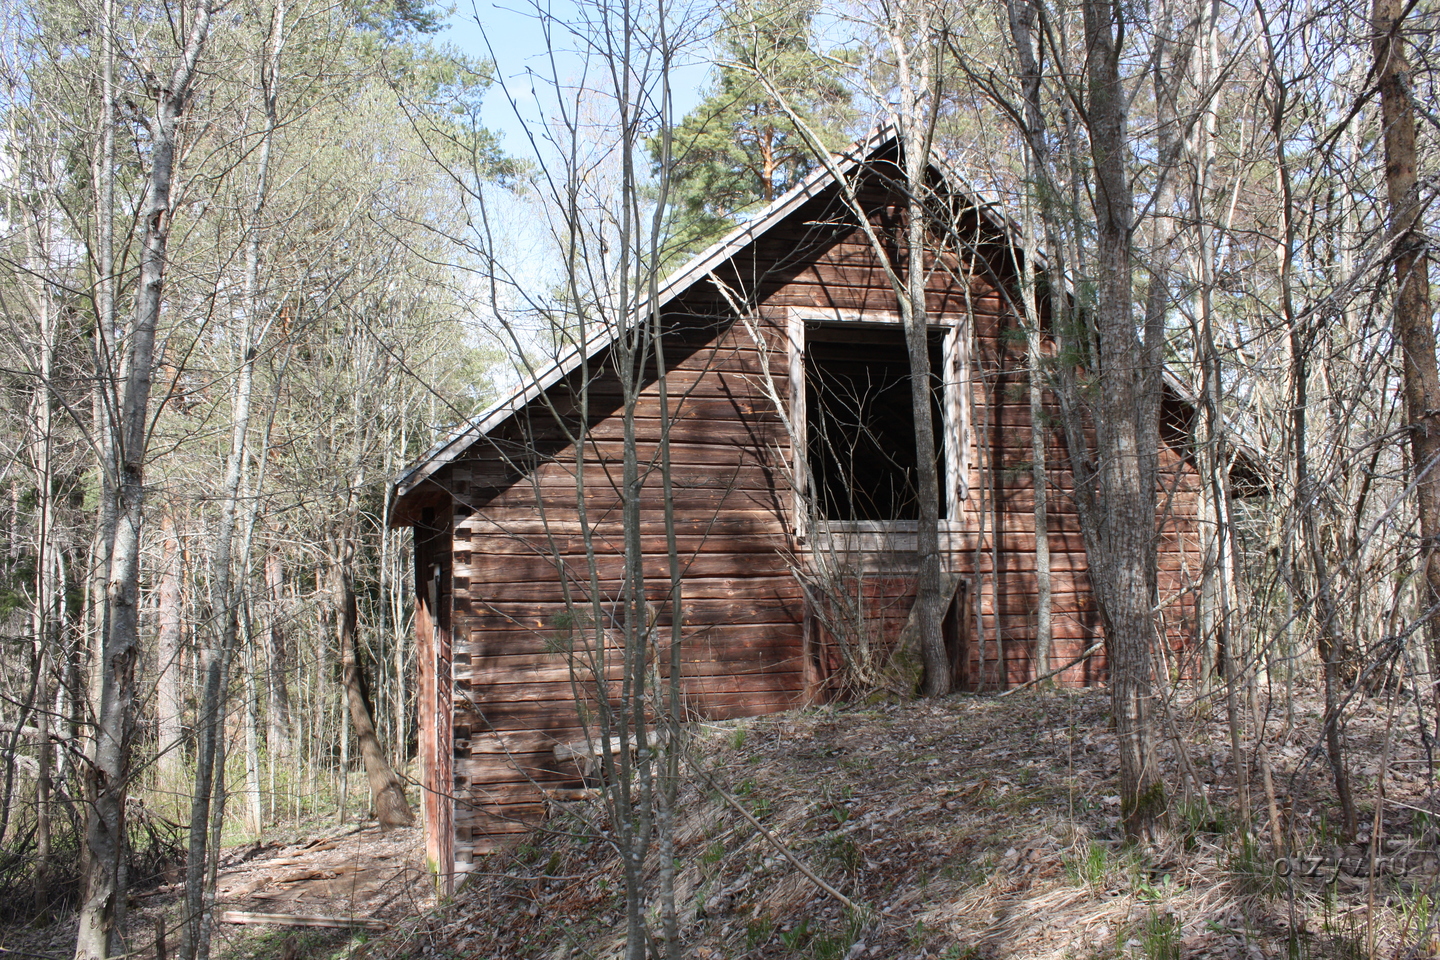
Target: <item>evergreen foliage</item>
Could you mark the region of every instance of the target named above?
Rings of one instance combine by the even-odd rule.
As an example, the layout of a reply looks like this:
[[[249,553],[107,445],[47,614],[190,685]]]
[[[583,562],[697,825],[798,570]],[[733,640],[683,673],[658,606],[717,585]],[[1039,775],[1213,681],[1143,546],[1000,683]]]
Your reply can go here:
[[[814,0],[739,0],[726,12],[717,37],[717,74],[712,91],[672,132],[672,242],[669,256],[677,261],[707,246],[749,213],[790,189],[815,168],[814,147],[795,123],[796,117],[831,149],[847,138],[856,111],[843,73],[850,58],[848,51],[821,51],[814,26],[818,5]],[[647,145],[658,162],[663,144],[654,136]]]

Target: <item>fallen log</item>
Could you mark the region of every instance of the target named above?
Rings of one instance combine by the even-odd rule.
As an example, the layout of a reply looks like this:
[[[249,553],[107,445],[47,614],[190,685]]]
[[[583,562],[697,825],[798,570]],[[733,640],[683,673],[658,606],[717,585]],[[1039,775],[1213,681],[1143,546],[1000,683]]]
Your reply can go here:
[[[595,799],[601,794],[598,788],[588,787],[590,788],[549,788],[542,790],[548,801],[559,803],[581,802]]]
[[[306,915],[226,910],[219,915],[220,922],[242,924],[269,924],[295,926],[342,928],[355,927],[372,930],[381,930],[388,929],[388,923],[378,919],[342,917],[319,915]]]

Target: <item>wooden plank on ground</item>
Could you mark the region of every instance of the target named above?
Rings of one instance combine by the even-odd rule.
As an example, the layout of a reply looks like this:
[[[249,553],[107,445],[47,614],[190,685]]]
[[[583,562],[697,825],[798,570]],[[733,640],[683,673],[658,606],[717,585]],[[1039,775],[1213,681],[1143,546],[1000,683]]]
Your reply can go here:
[[[220,922],[240,924],[268,924],[294,926],[338,928],[360,928],[372,930],[387,930],[389,925],[386,921],[371,918],[343,917],[319,915],[305,915],[228,910],[222,912],[219,917]]]

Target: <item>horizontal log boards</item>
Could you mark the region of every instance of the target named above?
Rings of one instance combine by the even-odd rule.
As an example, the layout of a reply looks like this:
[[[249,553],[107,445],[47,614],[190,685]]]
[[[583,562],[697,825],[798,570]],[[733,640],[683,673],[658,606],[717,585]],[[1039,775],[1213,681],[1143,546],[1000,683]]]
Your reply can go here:
[[[636,437],[640,476],[635,490],[640,558],[655,636],[670,636],[671,542],[681,581],[684,707],[689,716],[718,718],[776,712],[829,694],[844,638],[834,615],[845,595],[856,598],[877,645],[893,642],[907,618],[914,591],[914,523],[832,524],[813,537],[799,520],[793,480],[824,438],[791,442],[806,429],[802,403],[831,403],[816,382],[791,382],[806,369],[796,330],[823,330],[837,342],[860,330],[893,337],[899,308],[876,254],[832,190],[796,208],[664,307],[665,400],[652,361],[628,415],[614,357],[604,349],[493,427],[414,492],[416,503],[448,498],[448,514],[428,526],[450,537],[446,557],[430,534],[416,568],[422,610],[422,670],[443,660],[444,678],[423,681],[422,736],[450,738],[420,751],[427,762],[427,822],[452,826],[457,870],[527,828],[554,802],[583,784],[573,745],[585,740],[595,701],[617,685],[627,536],[623,460],[627,430]],[[1021,331],[990,278],[1005,270],[995,236],[972,223],[969,230],[991,244],[939,255],[929,271],[928,299],[946,388],[937,392],[947,482],[969,493],[946,519],[942,542],[960,584],[947,626],[961,680],[973,687],[1009,686],[1033,677],[1036,571],[1030,412]],[[1054,425],[1046,426],[1056,665],[1085,652],[1099,635],[1063,437]],[[1181,454],[1167,448],[1159,551],[1161,598],[1173,650],[1182,648],[1197,573],[1195,476]],[[897,207],[873,185],[863,192],[886,236],[899,236]],[[1103,654],[1066,669],[1061,682],[1088,683],[1103,677]],[[442,719],[436,697],[449,694],[451,716]],[[446,844],[430,844],[431,855],[450,856]],[[674,531],[667,531],[666,486]]]

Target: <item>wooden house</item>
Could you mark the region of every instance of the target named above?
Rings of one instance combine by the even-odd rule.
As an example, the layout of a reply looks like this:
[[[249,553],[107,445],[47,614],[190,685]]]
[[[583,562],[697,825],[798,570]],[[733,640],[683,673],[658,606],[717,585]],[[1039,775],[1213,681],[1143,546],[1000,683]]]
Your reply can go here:
[[[830,697],[843,643],[865,642],[880,650],[902,630],[913,598],[915,565],[914,424],[902,327],[886,268],[834,176],[821,170],[681,270],[661,288],[674,532],[683,574],[686,709],[697,717],[724,718],[784,710]],[[544,787],[574,785],[579,773],[554,748],[583,738],[566,659],[554,652],[577,598],[614,590],[621,577],[624,501],[618,465],[625,427],[619,388],[607,365],[611,342],[597,337],[436,446],[396,480],[396,523],[414,527],[423,801],[428,850],[443,881],[543,815]],[[942,479],[941,546],[956,587],[945,633],[959,687],[996,689],[1033,676],[1036,564],[1030,411],[1024,335],[1007,295],[1016,272],[1004,219],[953,193],[952,214],[927,268],[936,437]],[[1060,429],[1046,422],[1055,665],[1076,658],[1100,636]],[[1194,603],[1198,483],[1186,456],[1183,401],[1168,398],[1160,539],[1162,611],[1178,650]],[[890,260],[903,272],[896,143],[882,134],[837,161]],[[640,541],[657,599],[670,588],[660,470],[651,469],[639,497]],[[632,416],[642,464],[655,461],[662,425],[659,381],[651,371]],[[1103,677],[1102,654],[1082,659],[1060,676],[1080,685]],[[837,637],[837,597],[847,600],[864,637]]]

